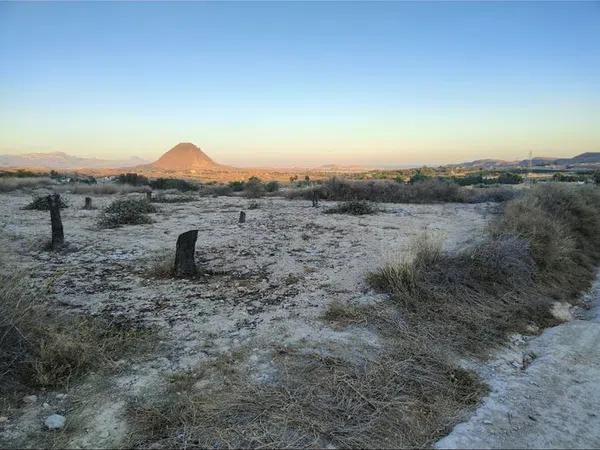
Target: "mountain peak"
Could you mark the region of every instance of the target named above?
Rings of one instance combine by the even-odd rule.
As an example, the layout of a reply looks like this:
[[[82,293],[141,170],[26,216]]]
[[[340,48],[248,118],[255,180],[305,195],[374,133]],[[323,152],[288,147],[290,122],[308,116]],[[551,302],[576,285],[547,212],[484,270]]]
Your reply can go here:
[[[202,151],[202,150],[192,143],[185,142],[178,144],[164,154],[155,162],[151,165],[155,168],[166,170],[187,170],[211,168],[218,165]]]

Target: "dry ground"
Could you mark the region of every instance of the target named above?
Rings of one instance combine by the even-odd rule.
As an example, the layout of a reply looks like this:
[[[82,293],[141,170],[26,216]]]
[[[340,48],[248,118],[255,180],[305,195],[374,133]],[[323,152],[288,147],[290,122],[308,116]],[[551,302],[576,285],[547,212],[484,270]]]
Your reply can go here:
[[[68,393],[72,401],[56,398],[54,391],[18,411],[11,411],[8,422],[0,423],[0,444],[16,446],[34,442],[41,431],[41,420],[51,412],[63,412],[69,423],[58,444],[88,447],[124,445],[129,433],[123,419],[126,396],[142,391],[147,392],[166,375],[193,369],[209,361],[249,351],[247,374],[258,382],[270,380],[273,354],[283,346],[352,360],[355,356],[376,353],[380,345],[378,335],[364,328],[333,329],[321,317],[331,302],[356,305],[376,303],[384,298],[366,287],[364,274],[405,252],[410,240],[424,231],[441,236],[447,249],[461,248],[479,237],[496,206],[487,204],[383,205],[380,214],[359,217],[321,213],[329,202],[322,202],[322,208],[312,208],[309,201],[290,201],[279,198],[259,199],[257,209],[247,209],[252,201],[237,197],[200,198],[192,203],[158,204],[159,212],[151,215],[155,223],[100,230],[95,224],[99,210],[82,210],[84,196],[64,195],[72,207],[61,211],[69,250],[63,253],[50,253],[42,249],[50,234],[48,212],[20,210],[32,199],[28,193],[0,194],[0,225],[4,258],[13,268],[48,286],[49,299],[56,308],[154,326],[162,340],[160,350],[146,361],[125,367],[111,380],[89,380]],[[178,233],[198,228],[197,261],[208,274],[197,280],[159,279],[153,274],[152,265],[171,262]],[[94,206],[103,207],[118,196],[94,197]],[[237,221],[240,209],[247,211],[247,222],[241,226]]]

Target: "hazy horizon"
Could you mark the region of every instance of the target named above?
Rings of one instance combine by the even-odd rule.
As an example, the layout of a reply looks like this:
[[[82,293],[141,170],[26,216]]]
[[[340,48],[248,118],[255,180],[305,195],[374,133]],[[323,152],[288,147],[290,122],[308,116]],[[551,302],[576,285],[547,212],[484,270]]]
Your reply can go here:
[[[326,164],[376,166],[438,165],[487,158],[517,160],[533,155],[565,157],[600,149],[600,26],[600,4],[583,2],[525,3],[468,3],[0,3],[0,145],[1,153],[64,152],[73,155],[119,160],[133,155],[152,161],[180,141],[193,142],[219,163],[241,167],[308,167]]]

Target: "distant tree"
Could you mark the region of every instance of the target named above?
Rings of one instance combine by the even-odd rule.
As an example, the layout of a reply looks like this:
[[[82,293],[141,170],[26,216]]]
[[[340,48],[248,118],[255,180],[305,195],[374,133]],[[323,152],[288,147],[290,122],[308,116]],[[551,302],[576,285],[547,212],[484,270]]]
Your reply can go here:
[[[592,177],[593,180],[596,185],[600,185],[600,171],[595,171]]]

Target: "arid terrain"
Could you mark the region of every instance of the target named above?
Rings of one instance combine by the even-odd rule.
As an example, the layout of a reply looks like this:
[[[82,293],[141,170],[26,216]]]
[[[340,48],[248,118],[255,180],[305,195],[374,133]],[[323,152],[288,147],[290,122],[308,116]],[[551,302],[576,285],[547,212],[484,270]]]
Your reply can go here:
[[[72,206],[63,210],[62,216],[69,248],[65,253],[53,254],[41,249],[49,234],[48,213],[43,211],[20,211],[32,198],[27,194],[1,196],[3,247],[8,263],[18,271],[32,274],[34,282],[50,286],[48,298],[57,310],[103,316],[154,327],[163,339],[160,351],[146,361],[125,368],[88,405],[86,399],[76,406],[85,412],[67,410],[67,417],[86,415],[85,429],[75,428],[68,444],[94,447],[122,445],[125,432],[121,399],[137,389],[150,389],[154,384],[158,393],[166,375],[196,368],[213,359],[249,350],[248,377],[266,381],[272,376],[272,356],[282,347],[319,352],[349,359],[379,350],[378,335],[357,329],[335,330],[321,317],[331,303],[363,305],[381,301],[383,297],[367,287],[364,280],[366,272],[387,258],[392,259],[406,251],[410,239],[426,231],[444,237],[449,249],[467,244],[477,237],[495,207],[487,204],[386,205],[380,214],[361,217],[322,214],[323,208],[312,208],[309,202],[272,198],[253,201],[234,197],[200,198],[193,202],[180,204],[161,204],[152,224],[98,230],[96,224],[97,210],[82,211],[83,196],[71,195],[65,197]],[[201,268],[210,273],[198,280],[160,280],[151,274],[156,261],[172,261],[177,235],[189,229],[199,229],[197,255]],[[38,428],[45,415],[66,407],[51,394],[26,408],[29,421],[4,424],[3,442],[27,442],[25,437]],[[94,199],[100,208],[113,200],[113,195]],[[237,224],[240,210],[247,210],[246,224]],[[251,202],[258,206],[248,211]],[[40,407],[47,400],[49,408]]]
[[[121,186],[114,195],[99,187],[96,194],[76,194],[58,185],[25,187],[0,194],[3,276],[21,273],[25,284],[16,285],[18,290],[35,292],[52,329],[56,320],[87,320],[108,328],[106,334],[125,332],[113,349],[103,335],[60,329],[36,351],[44,363],[29,363],[37,382],[27,381],[4,400],[0,426],[0,446],[101,448],[143,446],[258,447],[262,445],[313,447],[429,446],[462,422],[438,447],[527,445],[594,444],[597,436],[590,434],[577,440],[564,433],[543,442],[539,434],[564,415],[543,415],[541,408],[560,408],[561,391],[575,379],[584,384],[568,398],[575,406],[569,417],[595,425],[594,400],[587,406],[578,405],[583,394],[596,383],[589,340],[598,333],[595,323],[580,337],[576,327],[587,328],[586,322],[561,325],[537,337],[542,327],[570,320],[579,291],[570,299],[570,280],[553,295],[532,285],[528,273],[534,263],[525,242],[502,236],[490,241],[490,227],[529,203],[525,200],[502,203],[343,203],[320,200],[318,207],[286,191],[263,198],[152,191],[154,209],[144,223],[105,227],[101,220],[115,203],[148,204],[145,191]],[[33,197],[59,189],[66,206],[61,212],[66,244],[56,252],[49,249],[49,211],[27,209]],[[175,279],[172,272],[177,236],[188,230],[199,230],[195,253],[199,276]],[[546,258],[562,258],[574,249],[532,246]],[[84,371],[75,353],[97,348],[102,364],[86,361]],[[585,362],[562,369],[555,360],[579,351]],[[520,417],[522,405],[509,403],[523,397],[538,404],[536,411]],[[457,304],[437,305],[414,290],[415,282],[440,301]],[[563,329],[570,336],[551,357],[552,336],[564,336]],[[571,195],[569,189],[555,186],[550,195]],[[351,207],[349,214],[331,213],[335,205]],[[402,306],[405,294],[418,301],[414,307]],[[506,309],[488,298],[511,298]],[[576,285],[586,286],[589,271],[582,271]],[[54,379],[63,364],[69,365],[69,375]],[[86,195],[91,195],[93,209],[83,209]],[[529,438],[506,435],[530,429]],[[518,220],[542,220],[525,213]],[[240,211],[247,213],[245,223],[239,223]],[[501,284],[487,286],[489,276]],[[486,439],[491,429],[498,440]],[[438,250],[425,242],[442,243]],[[542,186],[535,195],[546,195]]]

